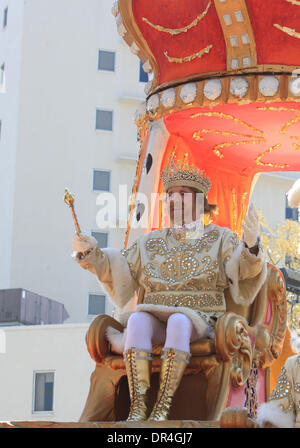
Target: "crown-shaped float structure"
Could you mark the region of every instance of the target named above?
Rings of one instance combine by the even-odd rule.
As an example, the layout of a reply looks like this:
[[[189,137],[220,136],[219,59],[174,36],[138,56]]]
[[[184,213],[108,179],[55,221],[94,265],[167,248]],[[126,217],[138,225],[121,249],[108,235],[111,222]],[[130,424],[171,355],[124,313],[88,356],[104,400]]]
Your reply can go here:
[[[153,76],[145,88],[147,96],[171,87],[175,87],[191,82],[195,82],[194,94],[185,95],[185,92],[178,92],[182,103],[213,101],[224,102],[234,100],[278,97],[282,99],[300,97],[300,84],[295,79],[295,70],[299,70],[300,60],[300,30],[299,26],[300,0],[189,0],[188,5],[181,0],[158,0],[150,2],[146,0],[119,0],[113,7],[119,33],[129,46],[131,51],[142,60],[144,70]],[[177,98],[173,101],[162,97],[162,107],[174,106]],[[273,79],[264,79],[267,73],[272,74]],[[242,74],[243,78],[235,81]]]
[[[187,151],[195,165],[206,172],[212,183],[208,200],[221,205],[216,223],[231,228],[239,233],[243,217],[247,210],[252,182],[256,173],[270,171],[300,171],[300,0],[191,0],[187,1],[177,0],[120,0],[114,4],[113,11],[118,31],[134,54],[142,61],[144,70],[149,73],[149,81],[145,87],[145,101],[139,109],[136,117],[141,143],[141,148],[133,191],[147,194],[163,191],[160,175],[168,163],[172,149],[176,147],[179,161]]]

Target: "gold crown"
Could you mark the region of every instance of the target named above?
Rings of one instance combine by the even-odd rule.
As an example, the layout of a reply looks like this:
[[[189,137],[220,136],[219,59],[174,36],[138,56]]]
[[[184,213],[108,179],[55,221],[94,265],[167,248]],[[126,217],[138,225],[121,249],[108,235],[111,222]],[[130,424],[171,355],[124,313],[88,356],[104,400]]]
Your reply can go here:
[[[188,162],[188,153],[185,153],[183,161],[178,161],[175,153],[174,149],[171,155],[169,163],[162,171],[161,175],[161,179],[163,183],[166,193],[170,187],[181,186],[186,186],[194,188],[198,191],[203,193],[207,195],[209,191],[211,186],[211,182],[208,176],[201,170],[194,165]]]

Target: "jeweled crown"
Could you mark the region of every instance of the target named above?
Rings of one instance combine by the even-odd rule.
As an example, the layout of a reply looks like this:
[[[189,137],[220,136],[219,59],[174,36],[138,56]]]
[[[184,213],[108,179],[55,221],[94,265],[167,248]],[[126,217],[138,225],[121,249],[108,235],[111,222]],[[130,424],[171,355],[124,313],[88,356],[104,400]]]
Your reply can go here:
[[[209,191],[211,186],[211,182],[208,176],[199,168],[198,168],[188,160],[188,153],[185,154],[182,161],[178,161],[174,150],[170,157],[169,163],[162,171],[161,175],[161,179],[163,183],[165,191],[167,192],[169,188],[177,186],[187,186],[195,189],[199,192],[201,192],[207,195]]]

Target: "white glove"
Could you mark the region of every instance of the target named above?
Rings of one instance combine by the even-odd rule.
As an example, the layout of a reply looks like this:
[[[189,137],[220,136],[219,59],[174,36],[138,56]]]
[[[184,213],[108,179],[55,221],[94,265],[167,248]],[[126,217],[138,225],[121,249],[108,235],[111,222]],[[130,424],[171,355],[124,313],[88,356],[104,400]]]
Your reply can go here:
[[[259,237],[260,234],[259,229],[259,224],[258,217],[255,210],[254,206],[251,204],[248,210],[247,214],[244,219],[244,223],[242,225],[244,231],[243,232],[243,240],[249,248],[251,248],[255,246]]]
[[[97,244],[97,240],[92,236],[89,236],[81,234],[79,236],[76,232],[76,234],[74,234],[72,242],[74,250],[77,252],[83,253],[91,249],[95,248]]]
[[[295,207],[299,207],[300,205],[300,179],[298,179],[293,185],[287,194],[288,199],[288,203],[290,207],[294,208]]]

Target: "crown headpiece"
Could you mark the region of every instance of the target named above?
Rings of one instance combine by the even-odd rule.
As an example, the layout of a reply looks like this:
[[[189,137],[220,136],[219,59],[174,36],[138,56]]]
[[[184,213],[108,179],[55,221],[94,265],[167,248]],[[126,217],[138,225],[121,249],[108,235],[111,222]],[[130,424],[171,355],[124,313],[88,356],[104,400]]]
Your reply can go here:
[[[186,186],[194,188],[198,191],[203,193],[207,195],[209,191],[211,186],[211,182],[208,176],[200,169],[188,161],[188,153],[185,153],[184,157],[182,161],[178,161],[174,149],[171,154],[169,163],[162,171],[161,175],[161,179],[163,183],[166,193],[170,187],[181,186]]]

